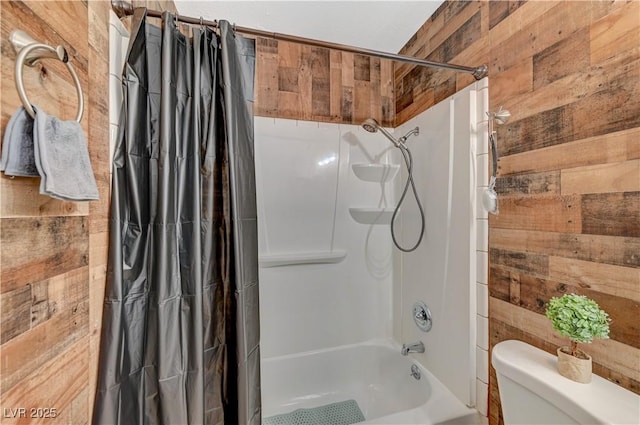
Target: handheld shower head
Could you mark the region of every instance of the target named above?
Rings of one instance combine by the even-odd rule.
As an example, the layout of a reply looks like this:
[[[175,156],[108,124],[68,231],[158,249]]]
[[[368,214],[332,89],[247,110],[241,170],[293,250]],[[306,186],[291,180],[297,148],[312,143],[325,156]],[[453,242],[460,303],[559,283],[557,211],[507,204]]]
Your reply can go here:
[[[372,118],[368,118],[362,123],[362,127],[367,131],[371,133],[376,133],[379,127],[379,126],[378,122],[374,119]]]
[[[368,118],[360,125],[367,131],[371,133],[375,133],[375,132],[379,131],[393,143],[395,147],[399,147],[400,143],[386,130],[382,127],[379,124],[374,118]]]
[[[395,147],[399,149],[407,166],[408,174],[404,189],[392,216],[390,225],[391,235],[395,246],[403,252],[412,252],[420,245],[425,231],[425,219],[424,210],[421,204],[415,185],[412,174],[413,165],[413,161],[411,153],[404,143],[408,137],[419,134],[419,128],[416,127],[397,140],[386,130],[380,126],[378,122],[373,118],[367,118],[361,125],[367,132],[374,133],[379,131],[393,143]],[[421,217],[421,228],[420,235],[416,244],[410,248],[404,248],[397,242],[395,234],[394,225],[396,216],[405,198],[409,185],[411,185]]]
[[[484,191],[482,201],[485,208],[489,213],[498,214],[498,196],[495,187],[497,178],[498,164],[497,144],[496,139],[496,133],[493,129],[494,120],[498,125],[504,125],[509,119],[511,115],[509,111],[502,108],[502,106],[495,112],[491,113],[487,113],[489,120],[489,142],[491,150],[491,155],[493,164],[489,187]]]

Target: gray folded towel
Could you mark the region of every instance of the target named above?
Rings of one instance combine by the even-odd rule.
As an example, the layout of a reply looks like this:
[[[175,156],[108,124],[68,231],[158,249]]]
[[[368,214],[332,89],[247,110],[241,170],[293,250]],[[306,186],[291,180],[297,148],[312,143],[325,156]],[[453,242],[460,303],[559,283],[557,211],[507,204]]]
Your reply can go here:
[[[0,162],[0,171],[4,171],[5,175],[11,176],[32,177],[40,177],[36,166],[34,154],[33,129],[34,121],[28,114],[24,108],[20,107],[13,115],[8,122],[4,135],[2,149],[2,156]]]
[[[36,168],[41,176],[40,193],[62,200],[78,201],[97,200],[99,196],[97,186],[91,166],[86,142],[82,128],[77,121],[63,121],[55,117],[47,115],[43,110],[34,108],[36,114],[33,135]]]

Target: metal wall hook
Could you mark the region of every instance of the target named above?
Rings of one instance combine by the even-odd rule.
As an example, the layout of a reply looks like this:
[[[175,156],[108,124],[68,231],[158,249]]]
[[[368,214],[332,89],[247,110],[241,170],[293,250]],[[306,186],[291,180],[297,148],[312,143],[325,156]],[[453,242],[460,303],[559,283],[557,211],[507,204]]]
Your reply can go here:
[[[80,81],[73,67],[69,61],[69,57],[65,48],[60,45],[55,47],[38,42],[27,33],[21,30],[14,30],[10,35],[9,39],[17,55],[15,66],[15,77],[16,89],[26,111],[33,118],[35,118],[35,112],[27,97],[23,82],[23,69],[24,65],[32,67],[36,65],[40,59],[47,58],[56,59],[61,61],[65,64],[73,79],[78,97],[78,109],[76,117],[76,121],[80,122],[82,118],[84,106],[82,90]]]
[[[509,111],[504,109],[501,105],[498,110],[499,111],[489,114],[499,125],[503,125],[510,119],[511,115]]]

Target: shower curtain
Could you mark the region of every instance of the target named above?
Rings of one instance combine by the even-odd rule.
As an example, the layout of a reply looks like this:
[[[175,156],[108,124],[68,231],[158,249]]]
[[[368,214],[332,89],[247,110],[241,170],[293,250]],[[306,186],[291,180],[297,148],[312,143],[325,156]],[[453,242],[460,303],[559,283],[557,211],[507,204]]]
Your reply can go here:
[[[260,394],[257,236],[252,114],[255,43],[236,34],[226,21],[220,22],[219,35],[208,28],[193,26],[191,38],[180,33],[171,14],[163,13],[161,29],[148,22],[145,9],[135,10],[123,78],[124,102],[114,158],[107,290],[105,296],[98,383],[92,423],[125,425],[146,424],[260,424]]]

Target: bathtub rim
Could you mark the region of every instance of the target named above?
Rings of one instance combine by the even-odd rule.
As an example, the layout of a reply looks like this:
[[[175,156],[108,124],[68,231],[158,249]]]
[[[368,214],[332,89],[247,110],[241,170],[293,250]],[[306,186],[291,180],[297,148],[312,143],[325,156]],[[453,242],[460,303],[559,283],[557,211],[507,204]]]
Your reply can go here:
[[[481,415],[475,406],[467,406],[452,393],[438,378],[416,359],[410,355],[405,357],[406,363],[417,365],[422,375],[423,379],[427,379],[431,392],[426,402],[416,407],[365,420],[362,424],[408,424],[407,420],[416,416],[423,416],[429,420],[428,424],[435,423],[473,414]],[[398,356],[402,356],[401,351],[401,345],[396,340],[389,338],[378,338],[350,344],[317,349],[265,358],[261,358],[261,366],[266,363],[273,363],[317,355],[365,347],[371,347],[389,349],[396,352]],[[452,415],[442,412],[443,406],[455,409]],[[426,422],[416,422],[422,424]]]

